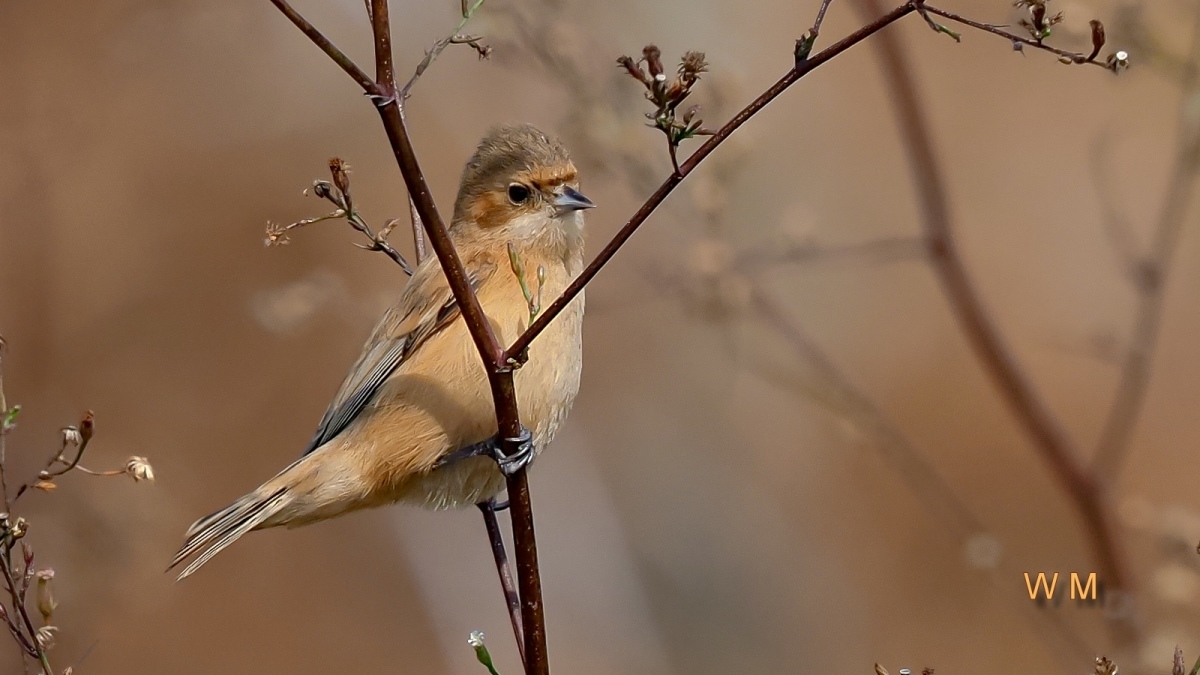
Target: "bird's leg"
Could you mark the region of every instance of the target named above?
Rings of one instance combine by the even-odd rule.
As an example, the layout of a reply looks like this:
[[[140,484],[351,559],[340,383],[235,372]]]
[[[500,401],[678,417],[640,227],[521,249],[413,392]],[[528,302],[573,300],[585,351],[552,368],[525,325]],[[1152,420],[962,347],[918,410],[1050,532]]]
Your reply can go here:
[[[519,595],[516,588],[496,513],[501,507],[494,498],[477,504],[483,516],[501,585],[505,598],[522,662],[525,662],[524,642]]]
[[[518,443],[518,451],[510,455],[503,454],[499,437],[494,437],[452,452],[444,456],[435,464],[434,469],[440,468],[471,457],[484,456],[490,457],[496,461],[500,469],[506,476],[514,473],[529,464],[535,456],[535,450],[531,434],[528,429],[522,427],[519,437],[503,440]]]

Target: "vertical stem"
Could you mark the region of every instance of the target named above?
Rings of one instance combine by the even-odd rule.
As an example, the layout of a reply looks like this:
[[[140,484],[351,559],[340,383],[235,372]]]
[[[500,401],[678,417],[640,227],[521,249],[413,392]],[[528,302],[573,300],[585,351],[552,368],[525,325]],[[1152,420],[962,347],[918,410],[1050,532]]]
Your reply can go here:
[[[538,563],[538,554],[526,471],[522,470],[508,478],[508,494],[510,501],[510,510],[517,562],[517,574],[520,586],[522,623],[525,627],[525,651],[527,660],[526,675],[545,675],[549,673],[544,613]]]
[[[524,637],[522,627],[522,615],[520,599],[513,578],[511,568],[496,513],[496,503],[494,499],[478,505],[484,520],[503,593],[508,608],[514,634],[523,665],[526,663]]]

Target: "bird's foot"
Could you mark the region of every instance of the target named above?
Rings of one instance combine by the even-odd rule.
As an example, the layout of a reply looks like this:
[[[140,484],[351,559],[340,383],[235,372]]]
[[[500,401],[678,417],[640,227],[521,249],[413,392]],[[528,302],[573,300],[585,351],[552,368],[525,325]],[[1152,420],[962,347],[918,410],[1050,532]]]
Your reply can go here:
[[[448,454],[438,461],[434,468],[440,468],[470,457],[485,456],[490,457],[495,460],[502,473],[507,476],[511,475],[530,464],[535,456],[535,449],[531,434],[528,429],[522,427],[520,433],[516,438],[503,439],[509,442],[518,444],[516,451],[510,454],[505,454],[502,448],[500,440],[496,437],[474,444]]]
[[[535,456],[535,448],[530,431],[522,425],[519,436],[512,438],[505,438],[507,442],[516,444],[517,448],[511,455],[505,455],[499,442],[494,445],[494,451],[492,455],[504,475],[510,476],[531,463]]]

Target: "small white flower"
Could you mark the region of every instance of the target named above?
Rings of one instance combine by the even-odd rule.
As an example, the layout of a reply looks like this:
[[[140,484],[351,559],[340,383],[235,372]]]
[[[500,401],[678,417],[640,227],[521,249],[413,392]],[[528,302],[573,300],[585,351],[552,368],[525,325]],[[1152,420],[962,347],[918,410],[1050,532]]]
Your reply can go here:
[[[663,82],[666,80],[666,76],[664,73],[660,73],[654,76],[654,80],[658,82]]]
[[[136,482],[145,481],[153,481],[155,477],[153,469],[145,457],[131,456],[127,462],[125,470]]]
[[[70,426],[62,428],[63,442],[66,445],[79,446],[82,442],[82,435],[78,428],[73,426]]]
[[[40,647],[44,650],[50,649],[55,644],[55,634],[59,630],[57,626],[48,625],[37,629],[36,634],[36,639]]]
[[[476,649],[484,646],[484,632],[476,630],[471,632],[468,638],[468,642],[470,646]]]

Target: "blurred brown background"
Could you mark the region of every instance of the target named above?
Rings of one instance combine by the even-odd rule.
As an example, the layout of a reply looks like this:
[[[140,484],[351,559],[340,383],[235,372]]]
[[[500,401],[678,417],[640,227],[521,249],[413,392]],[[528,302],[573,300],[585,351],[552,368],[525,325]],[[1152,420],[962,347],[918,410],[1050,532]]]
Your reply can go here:
[[[187,525],[287,465],[302,448],[376,317],[405,279],[386,257],[356,250],[348,226],[329,222],[300,231],[288,248],[263,248],[264,225],[324,213],[324,204],[301,194],[335,153],[352,163],[355,200],[373,225],[405,213],[404,191],[376,117],[355,86],[264,0],[0,3],[0,333],[11,343],[4,388],[25,409],[10,442],[10,471],[24,479],[57,446],[58,429],[93,408],[99,428],[86,462],[95,469],[120,466],[129,455],[149,456],[159,479],[150,485],[71,474],[56,492],[23,500],[40,564],[55,567],[61,635],[53,661],[78,673],[478,673],[465,636],[482,628],[504,673],[519,671],[479,515],[386,508],[299,530],[255,533],[183,585],[161,572]],[[1032,607],[1020,573],[1094,570],[1079,520],[969,351],[928,265],[917,257],[823,256],[824,250],[918,234],[921,221],[888,96],[869,42],[815,72],[761,114],[672,197],[589,289],[585,381],[569,426],[532,474],[553,665],[559,673],[869,673],[874,662],[949,673],[1082,672],[1109,644],[1099,609]],[[1144,250],[1162,205],[1177,146],[1177,115],[1200,115],[1167,64],[1144,58],[1119,78],[1030,51],[1023,59],[1002,40],[969,30],[958,45],[909,16],[900,27],[950,185],[952,213],[971,275],[1017,356],[1081,447],[1094,447],[1109,405],[1137,298],[1104,231],[1105,196],[1125,215],[1136,246]],[[417,85],[408,118],[438,201],[447,208],[474,142],[493,123],[526,119],[563,136],[584,172],[594,252],[670,169],[635,85],[612,62],[654,40],[670,58],[692,48],[707,52],[713,70],[697,97],[713,127],[782,74],[818,3],[489,1],[469,29],[496,48],[490,62],[452,46]],[[1196,497],[1200,249],[1189,214],[1169,284],[1153,378],[1116,491],[1123,543],[1134,562],[1145,639],[1123,659],[1123,672],[1168,672],[1173,646],[1200,653],[1200,497]],[[1164,52],[1187,54],[1196,3],[1158,0],[1143,6],[1055,1],[1067,17],[1057,43],[1086,51],[1087,19],[1104,19],[1114,48],[1130,43],[1139,24]],[[745,306],[749,292],[771,296],[921,454],[891,459],[813,367]],[[402,73],[457,22],[458,2],[392,3]],[[363,64],[371,60],[362,2],[297,2],[297,7]],[[949,7],[986,22],[1013,19],[1008,0],[951,0]],[[733,250],[801,251],[748,272],[726,266]],[[835,2],[818,48],[862,23],[848,2]],[[0,640],[0,672],[20,672],[15,648]]]

